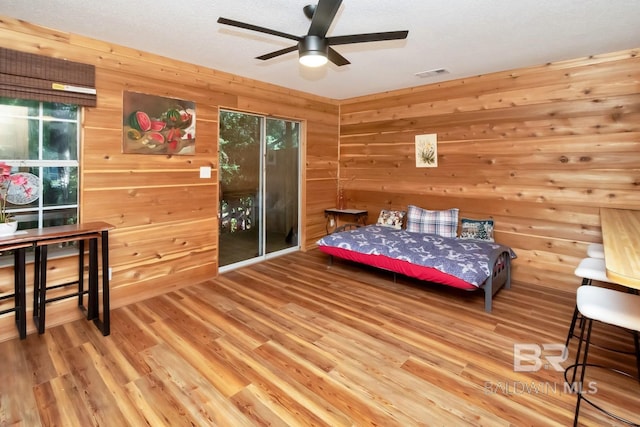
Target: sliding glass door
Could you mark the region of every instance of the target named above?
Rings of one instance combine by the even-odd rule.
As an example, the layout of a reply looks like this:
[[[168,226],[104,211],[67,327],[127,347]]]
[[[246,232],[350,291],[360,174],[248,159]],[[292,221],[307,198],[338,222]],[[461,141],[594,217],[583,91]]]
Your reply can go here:
[[[299,248],[298,235],[299,203],[300,123],[293,121],[231,111],[221,110],[220,117],[219,162],[220,166],[219,235],[219,265],[221,270],[242,265]]]

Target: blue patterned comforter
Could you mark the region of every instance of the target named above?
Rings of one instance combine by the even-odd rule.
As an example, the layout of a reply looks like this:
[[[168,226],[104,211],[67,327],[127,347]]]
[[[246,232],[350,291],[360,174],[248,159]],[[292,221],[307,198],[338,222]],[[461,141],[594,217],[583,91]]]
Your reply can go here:
[[[516,255],[509,247],[492,242],[451,238],[445,238],[438,235],[415,233],[391,228],[369,225],[359,228],[335,233],[325,236],[317,242],[318,245],[331,246],[370,255],[381,255],[395,259],[406,261],[418,265],[434,268],[440,271],[457,277],[473,285],[478,286],[482,285],[491,274],[497,254],[507,250],[513,259]]]

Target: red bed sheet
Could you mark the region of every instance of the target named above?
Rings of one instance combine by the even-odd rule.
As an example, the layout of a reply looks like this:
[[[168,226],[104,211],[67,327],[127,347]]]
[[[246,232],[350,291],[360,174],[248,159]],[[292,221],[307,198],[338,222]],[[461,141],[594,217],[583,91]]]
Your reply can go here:
[[[422,266],[410,263],[406,261],[394,259],[383,255],[376,255],[364,254],[342,248],[319,245],[319,249],[325,253],[340,258],[391,271],[422,280],[446,285],[467,290],[476,290],[478,287],[459,278],[443,272],[434,268]]]

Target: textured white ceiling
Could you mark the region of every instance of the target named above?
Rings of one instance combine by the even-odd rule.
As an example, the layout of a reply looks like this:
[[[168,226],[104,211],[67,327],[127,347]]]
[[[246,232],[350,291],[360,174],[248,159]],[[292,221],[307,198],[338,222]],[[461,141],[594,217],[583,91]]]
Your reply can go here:
[[[258,80],[331,98],[341,99],[402,88],[620,50],[640,47],[640,0],[344,0],[328,33],[332,36],[384,31],[410,30],[407,40],[336,46],[336,50],[352,62],[341,68],[331,64],[320,69],[306,69],[298,64],[296,51],[268,61],[255,60],[256,56],[293,45],[291,40],[217,24],[216,19],[221,16],[297,35],[307,34],[309,23],[301,8],[316,0],[93,0],[1,0],[0,14],[63,31],[70,32]],[[432,78],[417,78],[415,73],[443,67],[450,73]]]

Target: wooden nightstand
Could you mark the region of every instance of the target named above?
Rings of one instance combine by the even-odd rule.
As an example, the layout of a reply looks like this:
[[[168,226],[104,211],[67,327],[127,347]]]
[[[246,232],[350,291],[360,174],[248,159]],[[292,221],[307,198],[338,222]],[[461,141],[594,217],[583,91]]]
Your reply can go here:
[[[353,217],[353,222],[357,223],[361,223],[362,225],[366,225],[366,219],[368,215],[368,211],[360,209],[343,209],[331,208],[324,211],[326,220],[326,231],[328,235],[330,233],[329,229],[334,230],[338,225],[338,220],[341,215],[345,215]]]

